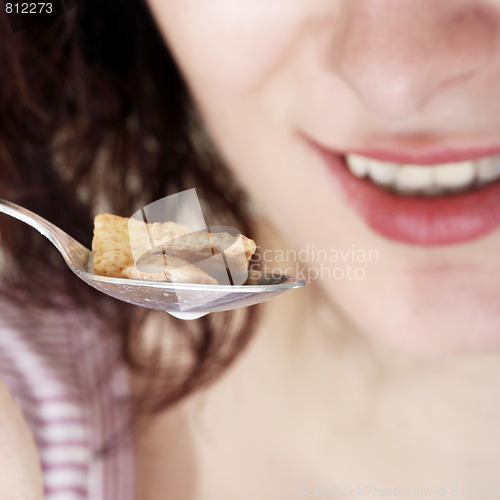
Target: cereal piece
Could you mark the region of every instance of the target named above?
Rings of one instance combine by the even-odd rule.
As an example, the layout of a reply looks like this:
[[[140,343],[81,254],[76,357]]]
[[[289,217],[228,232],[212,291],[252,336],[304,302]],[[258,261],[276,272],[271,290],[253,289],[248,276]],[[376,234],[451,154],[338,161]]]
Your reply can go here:
[[[249,261],[256,249],[254,241],[242,235],[235,237],[227,233],[209,233],[205,231],[193,232],[188,226],[174,222],[154,223],[149,224],[139,220],[126,218],[109,214],[100,214],[95,217],[94,226],[94,238],[92,243],[94,272],[101,275],[120,278],[147,279],[167,281],[218,284],[214,276],[226,275],[225,266],[228,266],[234,279],[246,275]],[[166,266],[158,261],[151,271],[151,263],[141,258],[148,256],[151,261],[158,253],[171,263]],[[222,252],[226,260],[217,263],[210,257]]]
[[[129,239],[129,230],[128,223],[129,219],[109,214],[100,214],[95,217],[94,224],[94,235],[92,243],[93,259],[93,269],[96,274],[112,277],[123,277],[122,273],[124,269],[134,264],[134,260],[132,254]]]
[[[217,284],[216,280],[200,269],[186,261],[173,256],[160,253],[146,253],[137,263],[136,265],[125,268],[122,276],[133,279],[144,279],[158,281],[167,281],[177,283]]]
[[[236,238],[228,233],[210,233],[202,231],[182,235],[172,240],[162,242],[161,246],[166,250],[181,258],[188,260],[186,255],[193,254],[207,254],[207,251],[212,254],[224,252],[225,256],[229,258],[239,256],[244,251],[247,266],[250,259],[256,249],[256,245],[254,241],[241,234]]]

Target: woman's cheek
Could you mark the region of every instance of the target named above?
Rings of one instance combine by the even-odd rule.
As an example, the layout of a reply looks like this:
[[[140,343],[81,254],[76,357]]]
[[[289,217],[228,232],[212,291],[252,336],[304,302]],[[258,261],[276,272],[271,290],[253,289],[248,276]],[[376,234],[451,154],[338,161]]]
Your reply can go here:
[[[300,33],[301,28],[308,19],[308,15],[302,0],[185,0],[181,2],[177,0],[147,0],[168,46],[188,83],[191,88],[202,88],[203,92],[214,91],[222,92],[252,89],[264,84],[273,72],[287,57]]]

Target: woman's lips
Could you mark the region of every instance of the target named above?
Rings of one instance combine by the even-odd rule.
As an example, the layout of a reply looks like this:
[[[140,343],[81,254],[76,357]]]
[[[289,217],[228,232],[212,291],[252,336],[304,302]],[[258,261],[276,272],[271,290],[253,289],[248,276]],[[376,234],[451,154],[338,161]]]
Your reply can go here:
[[[356,177],[348,170],[344,157],[323,147],[313,143],[314,148],[326,163],[333,177],[334,183],[340,190],[347,203],[355,210],[374,231],[388,238],[415,245],[442,245],[466,242],[485,236],[500,225],[500,182],[495,182],[489,185],[467,192],[449,194],[433,198],[397,195],[387,191],[368,180]],[[458,153],[453,159],[458,160]],[[461,159],[466,159],[463,153]]]

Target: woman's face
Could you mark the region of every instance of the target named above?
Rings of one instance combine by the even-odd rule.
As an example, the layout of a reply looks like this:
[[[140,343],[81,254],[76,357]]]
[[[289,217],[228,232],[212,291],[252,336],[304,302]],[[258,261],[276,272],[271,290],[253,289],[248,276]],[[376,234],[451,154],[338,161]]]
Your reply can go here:
[[[476,352],[500,349],[500,182],[478,189],[478,183],[500,177],[500,123],[500,0],[148,0],[167,43],[182,71],[214,141],[242,184],[291,245],[310,261],[311,275],[362,332],[408,350],[430,352]],[[368,172],[368,178],[355,177],[346,163],[361,174]]]

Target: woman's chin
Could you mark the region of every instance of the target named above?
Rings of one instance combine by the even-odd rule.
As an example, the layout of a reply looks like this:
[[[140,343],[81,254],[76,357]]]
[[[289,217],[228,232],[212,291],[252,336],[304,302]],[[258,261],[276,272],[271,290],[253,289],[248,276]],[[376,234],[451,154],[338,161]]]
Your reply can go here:
[[[323,281],[322,287],[328,295],[343,311],[357,330],[371,341],[380,342],[388,347],[409,353],[426,356],[500,354],[500,282],[483,273],[449,271],[440,275],[407,272],[396,275],[391,272],[384,273],[380,271],[362,281]]]

